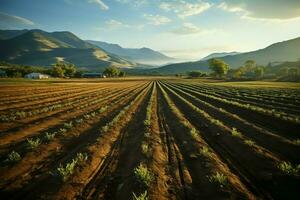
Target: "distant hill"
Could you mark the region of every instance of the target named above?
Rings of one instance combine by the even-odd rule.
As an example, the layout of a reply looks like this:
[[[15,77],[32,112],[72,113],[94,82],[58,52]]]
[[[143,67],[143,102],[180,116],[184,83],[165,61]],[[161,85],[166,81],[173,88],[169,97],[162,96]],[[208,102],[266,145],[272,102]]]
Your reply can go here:
[[[103,49],[108,52],[119,56],[126,59],[137,63],[141,63],[149,65],[160,65],[170,63],[175,61],[175,59],[167,56],[157,51],[155,51],[149,48],[124,48],[117,44],[106,43],[106,42],[88,40],[87,42],[88,42],[97,46]]]
[[[3,40],[10,39],[17,36],[25,33],[29,31],[26,29],[22,30],[0,30],[0,40]]]
[[[85,41],[82,40],[72,33],[70,32],[53,32],[51,33],[40,30],[30,30],[10,31],[1,30],[0,33],[0,37],[7,39],[0,40],[0,60],[12,63],[45,66],[50,66],[58,61],[63,61],[70,62],[84,69],[96,71],[102,71],[105,67],[112,66],[129,68],[136,67],[135,63],[131,62],[112,54],[108,53],[102,49]]]
[[[221,52],[223,53],[214,53],[210,54],[207,56],[201,59],[202,60],[209,60],[209,59],[222,57],[230,55],[236,55],[241,53],[237,52],[227,52],[229,53],[225,52]]]
[[[223,60],[231,66],[229,67],[234,69],[239,67],[243,65],[246,60],[255,60],[258,65],[266,65],[270,62],[276,62],[297,61],[300,57],[300,37],[293,39],[273,44],[263,49],[258,50],[234,55],[230,55],[224,56],[219,58]],[[162,74],[170,74],[183,73],[194,70],[209,71],[208,66],[208,60],[201,60],[200,61],[179,63],[167,65],[159,68],[152,69],[151,71],[147,71],[146,73],[153,73],[151,72]]]

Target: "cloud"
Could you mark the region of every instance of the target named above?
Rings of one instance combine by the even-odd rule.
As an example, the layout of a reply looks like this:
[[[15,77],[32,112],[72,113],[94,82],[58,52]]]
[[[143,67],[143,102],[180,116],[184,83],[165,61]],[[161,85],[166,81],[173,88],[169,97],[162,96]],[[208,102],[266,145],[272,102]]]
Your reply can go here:
[[[105,25],[108,27],[106,28],[114,29],[125,28],[129,28],[130,26],[130,25],[122,23],[122,22],[112,19],[107,21],[106,20]]]
[[[19,25],[29,25],[31,26],[36,25],[31,20],[21,17],[13,15],[5,14],[7,13],[0,12],[0,23],[2,24]]]
[[[209,9],[212,5],[210,3],[199,0],[195,2],[191,3],[184,0],[178,0],[180,1],[166,2],[162,2],[159,7],[163,10],[168,11],[172,11],[176,13],[179,18],[185,18],[190,16],[197,15]]]
[[[281,0],[240,0],[224,0],[218,7],[226,11],[231,12],[239,13],[242,17],[242,18],[262,20],[288,20],[298,18],[300,18],[300,0],[285,0],[287,1]]]
[[[191,23],[183,23],[183,25],[182,26],[175,29],[170,32],[176,34],[181,35],[186,35],[199,33],[203,31],[203,30]]]
[[[101,0],[88,0],[89,3],[94,3],[98,5],[99,5],[102,10],[107,10],[110,8]]]
[[[115,0],[118,2],[125,4],[129,4],[135,7],[137,7],[148,4],[149,3],[148,0]]]
[[[157,26],[166,24],[172,21],[171,20],[171,19],[168,18],[164,16],[158,15],[144,14],[144,18],[148,20],[149,24],[151,24]]]

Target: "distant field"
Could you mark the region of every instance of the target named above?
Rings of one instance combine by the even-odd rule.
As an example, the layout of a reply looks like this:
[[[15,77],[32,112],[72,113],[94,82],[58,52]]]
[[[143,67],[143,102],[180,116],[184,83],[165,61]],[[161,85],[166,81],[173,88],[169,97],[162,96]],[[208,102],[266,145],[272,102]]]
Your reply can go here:
[[[148,194],[150,199],[300,199],[300,83],[260,82],[224,82],[206,79],[172,79],[165,77],[130,77],[122,79],[56,79],[32,81],[24,79],[0,79],[0,199],[133,199],[134,194]]]

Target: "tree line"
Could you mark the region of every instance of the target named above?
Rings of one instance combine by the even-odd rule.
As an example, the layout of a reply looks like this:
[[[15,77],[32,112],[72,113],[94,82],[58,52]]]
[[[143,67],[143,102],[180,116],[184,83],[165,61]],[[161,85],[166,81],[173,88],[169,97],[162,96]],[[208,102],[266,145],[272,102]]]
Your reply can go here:
[[[262,66],[257,64],[255,60],[249,60],[245,61],[244,65],[236,69],[230,69],[229,65],[221,59],[213,58],[208,61],[209,69],[213,72],[209,74],[204,72],[198,71],[190,71],[187,75],[192,78],[209,76],[221,79],[252,80],[257,80],[268,77],[282,78],[283,77],[293,78],[299,79],[300,73],[300,62],[291,62],[292,64],[297,63],[294,65],[287,65],[290,63],[284,63],[280,65],[272,66],[270,62],[267,66]],[[179,73],[175,76],[181,76]]]
[[[66,62],[58,62],[53,65],[53,66],[48,68],[44,67],[31,66],[25,65],[13,64],[4,62],[0,62],[0,70],[4,71],[5,72],[7,77],[18,78],[23,77],[28,74],[33,73],[38,73],[47,74],[51,76],[51,77],[68,78],[78,78],[82,77],[83,74],[87,72],[87,71],[82,70],[78,70],[78,69],[74,64]],[[115,67],[108,67],[103,71],[103,75],[107,77],[123,77],[126,75],[125,72]]]

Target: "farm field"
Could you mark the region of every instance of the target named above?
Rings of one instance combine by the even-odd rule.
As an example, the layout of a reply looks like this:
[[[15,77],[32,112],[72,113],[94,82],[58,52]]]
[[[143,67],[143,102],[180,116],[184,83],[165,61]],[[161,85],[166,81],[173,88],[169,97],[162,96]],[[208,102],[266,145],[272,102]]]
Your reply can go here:
[[[171,79],[155,78],[143,78],[95,80],[39,81],[25,82],[1,81],[0,89],[0,199],[131,199],[195,199],[300,199],[300,84],[294,83],[262,82],[225,82],[195,79]]]

